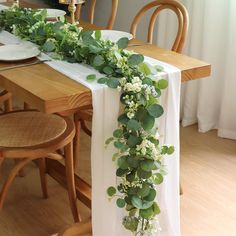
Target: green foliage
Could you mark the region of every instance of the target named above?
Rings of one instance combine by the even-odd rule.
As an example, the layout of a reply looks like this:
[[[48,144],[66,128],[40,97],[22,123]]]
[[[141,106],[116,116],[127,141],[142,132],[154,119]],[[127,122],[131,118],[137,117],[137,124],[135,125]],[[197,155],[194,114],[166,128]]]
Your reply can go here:
[[[110,186],[107,190],[107,194],[111,197],[115,194],[116,194],[116,189],[115,188],[111,186],[111,188]]]
[[[116,175],[121,178],[117,187],[111,186],[107,189],[107,193],[110,198],[117,197],[116,204],[119,208],[123,208],[127,211],[127,215],[123,219],[123,224],[126,229],[135,233],[135,235],[140,236],[145,232],[149,232],[153,227],[151,223],[156,215],[160,213],[160,208],[155,200],[157,193],[155,186],[163,182],[166,171],[165,167],[162,162],[164,155],[171,155],[174,151],[174,146],[161,146],[158,139],[155,136],[156,129],[154,129],[156,118],[159,118],[164,112],[163,108],[159,103],[159,98],[161,95],[161,90],[166,89],[168,85],[168,81],[164,79],[155,80],[153,74],[156,70],[157,74],[164,71],[164,68],[158,65],[154,67],[155,69],[149,67],[144,61],[144,56],[140,54],[134,54],[128,51],[124,50],[128,45],[128,38],[122,38],[116,43],[101,39],[101,31],[86,31],[66,22],[47,22],[45,10],[39,11],[14,7],[0,12],[0,30],[6,30],[26,40],[28,40],[39,45],[41,50],[56,58],[71,62],[86,63],[105,75],[97,79],[95,74],[88,75],[86,79],[89,81],[96,81],[100,84],[104,84],[113,89],[117,89],[122,92],[120,100],[123,108],[123,112],[118,118],[118,127],[113,133],[113,137],[106,139],[105,145],[113,144],[117,151],[112,157],[112,160],[116,162],[117,166]]]
[[[127,40],[129,39],[125,37],[120,39],[119,39],[117,43],[119,49],[123,49],[127,48],[129,40]]]
[[[91,81],[97,80],[96,79],[96,75],[94,74],[90,74],[92,75],[88,75],[86,78],[86,80]]]

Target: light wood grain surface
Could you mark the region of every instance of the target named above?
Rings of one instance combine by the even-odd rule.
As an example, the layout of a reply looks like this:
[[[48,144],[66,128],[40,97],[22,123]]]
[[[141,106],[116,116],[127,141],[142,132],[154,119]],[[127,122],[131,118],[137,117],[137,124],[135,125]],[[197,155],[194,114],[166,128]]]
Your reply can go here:
[[[0,72],[0,86],[13,93],[14,95],[38,110],[48,113],[61,112],[72,109],[77,109],[87,105],[91,105],[92,99],[91,91],[87,88],[72,80],[46,65],[45,64],[41,64],[28,67],[20,68],[12,70]],[[129,47],[130,50],[152,57],[158,60],[163,61],[177,67],[181,70],[183,82],[196,79],[202,78],[210,75],[211,71],[211,64],[165,49],[162,49],[154,45],[142,45],[144,46],[133,47]],[[82,21],[79,24],[86,29],[97,29],[101,28]],[[26,3],[21,1],[22,6],[37,7],[33,4]],[[0,62],[0,68],[6,66],[6,63]],[[134,40],[131,42],[139,42],[141,41]]]

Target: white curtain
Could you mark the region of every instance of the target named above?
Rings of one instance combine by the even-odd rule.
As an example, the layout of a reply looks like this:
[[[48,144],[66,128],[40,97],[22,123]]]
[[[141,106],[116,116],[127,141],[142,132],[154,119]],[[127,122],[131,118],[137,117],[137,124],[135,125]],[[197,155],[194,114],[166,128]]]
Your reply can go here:
[[[218,129],[218,135],[221,137],[236,139],[236,74],[234,70],[236,69],[236,0],[182,0],[183,4],[187,7],[189,13],[190,21],[189,31],[187,44],[184,51],[185,54],[201,59],[212,64],[212,73],[210,77],[194,81],[188,82],[182,85],[181,112],[182,125],[185,126],[198,122],[199,132],[205,132],[211,129]],[[176,25],[176,20],[173,16],[173,14],[169,12],[161,16],[158,25],[158,44],[164,47],[170,47],[175,33]]]

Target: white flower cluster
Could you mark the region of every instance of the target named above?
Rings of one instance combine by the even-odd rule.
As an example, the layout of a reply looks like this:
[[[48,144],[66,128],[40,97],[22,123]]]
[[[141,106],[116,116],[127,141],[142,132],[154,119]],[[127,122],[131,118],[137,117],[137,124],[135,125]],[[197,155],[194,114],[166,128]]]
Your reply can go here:
[[[138,108],[138,104],[133,101],[129,101],[131,100],[127,101],[126,103],[128,106],[127,108],[126,106],[127,116],[130,120],[131,119],[135,116],[135,112],[136,112]]]
[[[127,92],[133,92],[137,93],[141,91],[143,86],[142,84],[142,80],[138,77],[136,76],[132,78],[131,82],[126,83],[123,87],[123,90]]]
[[[149,100],[149,96],[152,95],[150,96],[156,97],[158,96],[158,92],[157,94],[155,87],[153,86],[149,86],[151,85],[144,84],[142,87],[145,94],[146,99]]]
[[[150,156],[153,160],[155,160],[159,159],[160,155],[161,155],[161,151],[155,146],[155,144],[150,141],[146,139],[144,139],[141,144],[136,146],[137,153],[138,151],[140,154],[145,156],[146,155]]]

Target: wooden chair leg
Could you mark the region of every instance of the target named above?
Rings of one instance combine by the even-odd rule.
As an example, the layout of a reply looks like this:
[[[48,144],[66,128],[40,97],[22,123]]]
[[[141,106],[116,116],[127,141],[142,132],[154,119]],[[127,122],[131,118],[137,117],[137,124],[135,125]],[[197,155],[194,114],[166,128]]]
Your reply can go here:
[[[24,159],[18,162],[11,171],[6,180],[2,188],[0,195],[0,210],[2,209],[7,193],[14,179],[18,173],[23,167],[34,159],[35,158],[26,158],[28,159]]]
[[[81,10],[82,4],[78,4],[76,8],[75,17],[77,22],[78,21],[79,21],[81,13]]]
[[[30,105],[28,103],[24,102],[24,110],[26,110],[30,109]]]
[[[80,144],[81,126],[81,125],[80,121],[75,118],[74,120],[75,128],[75,136],[73,142],[73,149],[74,165],[74,169],[79,161],[79,158]]]
[[[7,99],[9,100],[4,101],[4,111],[7,112],[13,111],[12,110],[12,99]]]
[[[65,161],[66,175],[67,187],[70,205],[75,223],[80,221],[80,217],[78,214],[77,206],[76,201],[76,195],[75,184],[74,173],[73,154],[73,146],[72,142],[65,146]]]
[[[26,175],[23,167],[20,171],[19,169],[18,176],[20,177],[24,177]],[[15,165],[16,164],[21,160],[18,159],[13,160],[15,161]]]
[[[41,158],[37,160],[37,163],[39,170],[41,185],[43,196],[43,198],[48,198],[48,193],[47,182],[46,167],[46,162],[45,158]]]
[[[4,158],[0,158],[0,169],[2,165],[3,164]]]

